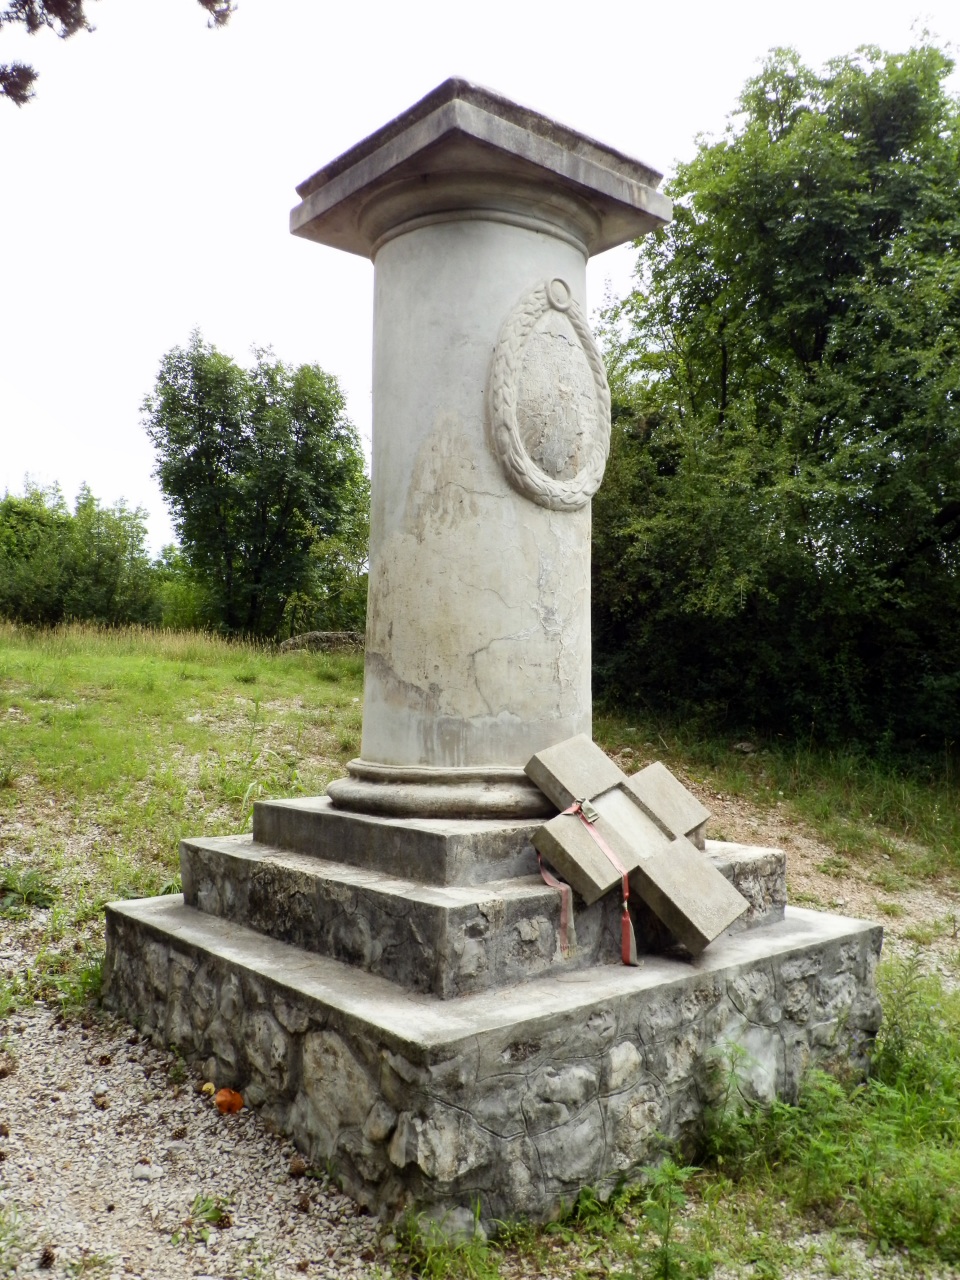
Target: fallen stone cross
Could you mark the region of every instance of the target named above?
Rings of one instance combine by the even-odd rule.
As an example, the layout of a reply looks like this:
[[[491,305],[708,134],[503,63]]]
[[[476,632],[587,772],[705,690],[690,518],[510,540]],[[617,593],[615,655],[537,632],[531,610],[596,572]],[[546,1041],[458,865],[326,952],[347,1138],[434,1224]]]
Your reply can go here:
[[[710,813],[661,762],[655,762],[627,778],[624,784],[625,788],[641,807],[672,839],[685,836],[702,852],[705,848],[705,825]]]
[[[624,893],[624,962],[629,964],[627,945],[627,884],[652,910],[676,939],[695,956],[747,911],[748,903],[702,852],[703,830],[709,812],[662,764],[656,763],[629,778],[583,733],[534,755],[525,768],[528,776],[562,812],[534,833],[534,847],[589,905],[620,884]]]

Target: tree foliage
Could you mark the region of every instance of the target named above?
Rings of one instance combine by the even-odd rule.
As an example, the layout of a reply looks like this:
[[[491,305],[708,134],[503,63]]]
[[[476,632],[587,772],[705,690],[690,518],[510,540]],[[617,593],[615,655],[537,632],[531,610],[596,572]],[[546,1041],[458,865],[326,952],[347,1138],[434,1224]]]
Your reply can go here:
[[[296,594],[322,604],[326,580],[321,565],[333,548],[364,541],[359,556],[365,557],[365,520],[370,495],[357,435],[345,414],[344,398],[335,379],[315,365],[288,366],[259,349],[252,369],[244,369],[194,334],[188,347],[172,349],[162,361],[153,395],[144,402],[145,428],[157,451],[156,475],[169,504],[183,556],[209,600],[216,623],[230,633],[273,637],[281,628],[288,603]]]
[[[52,625],[69,620],[87,620],[105,624],[150,623],[160,620],[151,563],[146,550],[146,511],[129,508],[122,502],[104,508],[85,485],[81,488],[72,513],[57,488],[45,490],[28,484],[24,497],[6,494],[0,502],[0,616],[38,625]]]
[[[606,332],[614,400],[614,444],[608,478],[595,503],[595,647],[607,686],[677,710],[709,710],[739,724],[780,731],[934,742],[960,738],[960,133],[957,101],[943,89],[953,63],[935,47],[893,56],[867,47],[814,73],[788,51],[775,51],[741,95],[740,110],[722,140],[704,142],[667,189],[676,202],[673,226],[641,243],[635,291],[608,315]]]
[[[311,546],[309,566],[303,585],[287,598],[281,630],[288,635],[311,631],[364,631],[366,618],[368,572],[369,524],[368,502],[364,500],[348,512],[337,535],[315,541]]]
[[[66,39],[80,31],[93,31],[85,9],[86,0],[9,0],[8,7],[0,13],[0,30],[5,26],[20,26],[32,35],[44,29],[51,29],[61,38]],[[0,66],[0,96],[6,96],[20,107],[33,97],[36,72],[27,64],[18,61]],[[197,0],[209,15],[208,26],[221,27],[226,24],[235,6],[232,0]]]

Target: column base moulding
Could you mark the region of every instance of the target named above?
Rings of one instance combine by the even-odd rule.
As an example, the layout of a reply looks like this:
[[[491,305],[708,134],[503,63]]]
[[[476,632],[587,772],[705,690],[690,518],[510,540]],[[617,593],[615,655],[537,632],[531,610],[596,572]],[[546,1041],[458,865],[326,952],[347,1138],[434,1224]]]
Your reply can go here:
[[[437,768],[384,765],[356,759],[348,763],[348,776],[330,784],[327,793],[336,809],[381,816],[462,819],[525,819],[550,818],[556,809],[520,768]]]

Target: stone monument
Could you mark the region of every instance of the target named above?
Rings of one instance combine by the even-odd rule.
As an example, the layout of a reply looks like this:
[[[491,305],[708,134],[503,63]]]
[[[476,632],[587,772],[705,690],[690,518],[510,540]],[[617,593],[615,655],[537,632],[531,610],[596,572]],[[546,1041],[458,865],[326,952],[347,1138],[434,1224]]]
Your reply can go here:
[[[584,315],[586,258],[665,224],[671,209],[649,167],[484,89],[452,79],[299,186],[293,233],[375,261],[373,484],[362,752],[325,797],[257,803],[251,836],[182,842],[183,896],[111,904],[107,914],[106,999],[149,1033],[177,1047],[219,1085],[230,1085],[369,1207],[390,1215],[412,1205],[441,1212],[479,1207],[483,1219],[552,1216],[585,1185],[610,1186],[693,1133],[714,1085],[713,1054],[735,1044],[744,1054],[742,1089],[755,1097],[791,1096],[808,1062],[837,1056],[860,1061],[880,1016],[872,978],[881,940],[877,926],[786,907],[783,854],[704,840],[701,809],[681,804],[664,837],[688,858],[701,856],[740,892],[728,931],[690,934],[697,956],[664,948],[655,920],[635,911],[640,967],[621,965],[617,895],[576,899],[568,932],[562,894],[538,877],[534,837],[558,809],[524,770],[534,756],[591,730],[589,587],[590,498],[602,480],[609,442],[609,394],[600,356]],[[671,806],[679,801],[657,771],[632,785],[641,804],[651,787]],[[694,893],[682,918],[698,917]]]
[[[300,184],[301,203],[291,215],[293,234],[372,258],[375,262],[373,360],[373,483],[362,755],[328,792],[337,808],[416,817],[534,817],[553,811],[522,771],[533,752],[590,728],[590,499],[601,481],[609,445],[609,395],[602,359],[584,317],[587,256],[665,224],[671,212],[651,169],[475,86],[450,79],[407,113]]]

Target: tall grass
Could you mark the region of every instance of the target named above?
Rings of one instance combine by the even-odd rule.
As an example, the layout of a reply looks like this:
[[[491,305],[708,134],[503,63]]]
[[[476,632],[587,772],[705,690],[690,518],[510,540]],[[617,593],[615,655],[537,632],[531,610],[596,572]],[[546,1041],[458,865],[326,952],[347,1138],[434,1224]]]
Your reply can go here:
[[[56,895],[56,906],[44,928],[59,936],[34,938],[31,946],[47,952],[54,973],[62,939],[73,930],[94,950],[105,900],[160,892],[177,877],[179,839],[192,834],[228,834],[248,829],[253,797],[321,793],[359,747],[363,660],[357,656],[290,654],[209,635],[73,624],[44,631],[4,623],[0,627],[0,866],[3,870],[2,899],[11,899],[4,926],[32,936],[35,903],[21,902],[17,922],[11,913],[19,901],[15,887],[31,875]]]
[[[52,628],[34,627],[0,619],[0,649],[27,644],[36,651],[54,656],[81,652],[100,655],[137,654],[189,661],[209,661],[265,652],[264,646],[248,642],[229,640],[214,633],[172,630],[135,626],[110,627],[89,623],[64,623]]]
[[[916,1259],[930,1258],[949,1263],[960,1263],[960,992],[946,992],[938,979],[922,975],[918,961],[883,966],[880,986],[886,1015],[867,1081],[849,1080],[814,1071],[806,1080],[797,1106],[780,1102],[743,1111],[729,1104],[715,1117],[705,1150],[708,1164],[741,1186],[746,1184],[788,1203],[797,1212],[834,1227],[856,1232],[883,1250],[902,1249]]]

